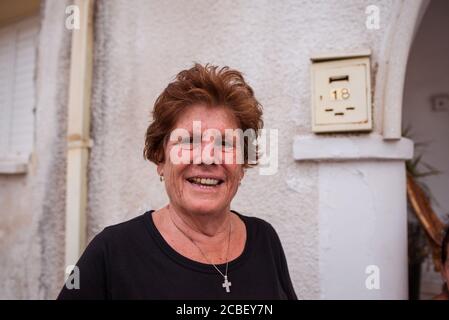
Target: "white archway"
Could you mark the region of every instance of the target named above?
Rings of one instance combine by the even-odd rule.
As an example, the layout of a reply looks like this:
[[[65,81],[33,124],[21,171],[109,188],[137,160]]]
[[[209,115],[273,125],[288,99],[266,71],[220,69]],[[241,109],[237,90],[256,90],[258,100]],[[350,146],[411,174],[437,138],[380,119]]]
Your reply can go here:
[[[378,114],[378,120],[382,119],[382,132],[384,140],[399,140],[401,136],[402,110],[402,104],[407,63],[410,50],[416,31],[431,0],[427,0],[407,1],[403,0],[398,3],[396,12],[397,18],[389,31],[388,39],[379,58],[379,72],[377,76],[376,83],[381,84],[375,95],[375,101],[383,105],[382,114]]]

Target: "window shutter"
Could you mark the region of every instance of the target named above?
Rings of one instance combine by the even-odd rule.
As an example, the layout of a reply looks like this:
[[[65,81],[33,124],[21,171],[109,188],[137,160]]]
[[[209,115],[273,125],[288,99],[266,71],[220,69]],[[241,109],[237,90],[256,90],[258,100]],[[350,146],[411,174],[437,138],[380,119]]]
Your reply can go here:
[[[28,158],[33,146],[34,120],[35,92],[35,84],[34,77],[36,58],[36,45],[38,30],[38,20],[34,18],[23,21],[0,30],[0,146],[0,157],[7,158]]]
[[[0,31],[0,155],[4,157],[8,154],[8,149],[10,133],[12,104],[13,83],[14,75],[15,53],[15,34],[12,30],[12,28],[5,29]]]

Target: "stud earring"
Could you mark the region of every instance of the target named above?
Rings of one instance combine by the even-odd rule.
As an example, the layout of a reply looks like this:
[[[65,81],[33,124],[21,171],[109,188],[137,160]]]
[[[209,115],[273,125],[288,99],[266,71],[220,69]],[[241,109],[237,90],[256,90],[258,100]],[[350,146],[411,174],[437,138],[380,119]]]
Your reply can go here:
[[[160,181],[163,182],[165,180],[163,175],[161,173],[160,177]]]

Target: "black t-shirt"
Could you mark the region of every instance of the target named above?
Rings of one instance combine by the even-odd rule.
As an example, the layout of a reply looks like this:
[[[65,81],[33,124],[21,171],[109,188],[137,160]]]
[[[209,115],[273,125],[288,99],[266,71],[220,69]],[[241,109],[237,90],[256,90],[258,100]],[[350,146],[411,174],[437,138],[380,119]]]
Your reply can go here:
[[[270,224],[258,218],[244,216],[237,213],[246,226],[247,238],[243,253],[228,264],[228,280],[231,284],[229,294],[223,286],[224,279],[212,265],[194,261],[176,252],[164,239],[154,224],[151,210],[129,221],[105,228],[90,243],[77,263],[79,274],[79,289],[69,289],[64,285],[57,299],[297,299],[291,282],[284,253],[278,236]],[[219,264],[218,268],[225,274],[226,264]]]

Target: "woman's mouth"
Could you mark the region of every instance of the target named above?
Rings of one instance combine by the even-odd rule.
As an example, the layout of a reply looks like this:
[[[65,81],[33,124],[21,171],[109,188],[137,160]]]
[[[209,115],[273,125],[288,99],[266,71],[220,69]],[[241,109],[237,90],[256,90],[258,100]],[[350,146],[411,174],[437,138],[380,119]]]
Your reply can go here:
[[[192,178],[187,178],[187,181],[193,184],[198,185],[204,187],[215,187],[223,183],[225,181],[223,180],[214,178],[196,177],[190,177]]]

